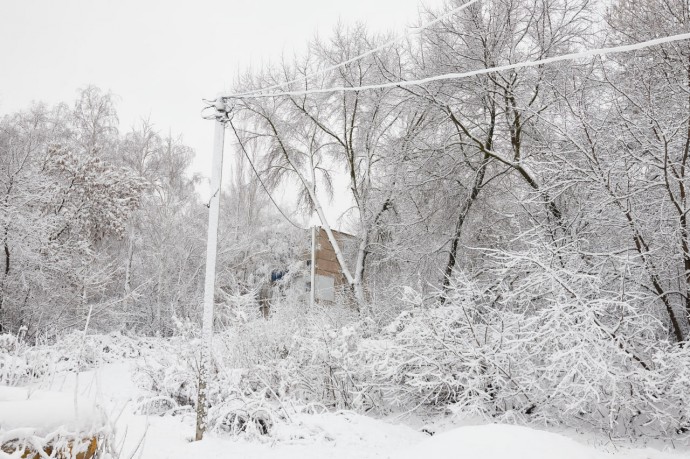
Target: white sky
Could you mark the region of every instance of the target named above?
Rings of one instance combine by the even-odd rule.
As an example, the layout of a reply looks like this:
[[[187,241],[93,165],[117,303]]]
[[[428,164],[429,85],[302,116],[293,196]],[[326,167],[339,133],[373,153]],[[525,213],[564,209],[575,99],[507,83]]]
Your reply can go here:
[[[372,29],[401,32],[417,18],[420,0],[346,0],[338,2],[323,0],[185,0],[0,0],[0,115],[26,107],[34,100],[54,103],[75,100],[77,88],[92,84],[119,96],[118,110],[122,131],[126,131],[141,119],[149,117],[162,133],[182,134],[185,142],[197,151],[193,170],[209,176],[213,122],[200,119],[201,98],[211,98],[227,90],[238,71],[252,64],[257,65],[303,49],[304,44],[317,32],[326,37],[339,20],[348,23],[363,21]],[[440,6],[441,0],[425,0],[424,5]]]

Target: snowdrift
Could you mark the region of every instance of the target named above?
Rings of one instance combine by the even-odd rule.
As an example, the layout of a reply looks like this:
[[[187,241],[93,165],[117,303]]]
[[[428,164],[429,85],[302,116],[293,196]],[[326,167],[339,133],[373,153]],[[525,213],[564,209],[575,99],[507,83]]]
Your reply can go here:
[[[0,459],[8,457],[39,458],[44,453],[51,457],[85,459],[93,458],[103,442],[106,421],[104,414],[94,401],[82,398],[75,399],[73,395],[62,393],[39,390],[34,391],[24,388],[0,386]]]
[[[467,426],[441,433],[419,443],[407,451],[393,457],[401,459],[415,459],[424,458],[445,459],[456,458],[471,459],[606,459],[612,457],[604,453],[578,443],[572,439],[556,434],[517,426],[492,424],[494,425]]]

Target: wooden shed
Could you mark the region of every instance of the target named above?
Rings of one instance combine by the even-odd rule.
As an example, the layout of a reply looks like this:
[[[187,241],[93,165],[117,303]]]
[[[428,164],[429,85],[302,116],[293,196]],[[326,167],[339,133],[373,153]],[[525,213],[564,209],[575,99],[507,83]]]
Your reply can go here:
[[[315,277],[315,287],[314,292],[316,300],[330,302],[335,301],[335,296],[347,283],[338,260],[334,249],[325,230],[318,226],[315,230],[315,255],[314,253],[315,267],[314,271]],[[332,230],[334,236],[343,253],[346,263],[352,263],[353,256],[356,252],[357,237],[343,232]]]

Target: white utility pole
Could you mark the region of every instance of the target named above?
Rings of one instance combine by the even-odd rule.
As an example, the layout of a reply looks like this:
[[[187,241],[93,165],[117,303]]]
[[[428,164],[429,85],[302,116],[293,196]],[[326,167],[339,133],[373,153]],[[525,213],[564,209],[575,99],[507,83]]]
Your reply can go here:
[[[220,98],[215,102],[215,121],[214,144],[211,183],[211,197],[209,201],[209,215],[204,296],[201,358],[200,362],[198,400],[197,406],[196,441],[202,440],[207,427],[208,419],[208,407],[207,392],[209,387],[212,364],[212,353],[214,302],[218,227],[221,192],[225,124],[228,115],[224,101]]]

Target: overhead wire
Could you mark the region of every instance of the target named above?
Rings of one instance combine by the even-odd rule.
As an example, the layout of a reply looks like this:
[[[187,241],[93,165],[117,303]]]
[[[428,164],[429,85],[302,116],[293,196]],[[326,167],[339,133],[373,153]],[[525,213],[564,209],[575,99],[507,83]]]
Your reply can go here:
[[[457,7],[452,9],[433,20],[416,27],[410,27],[408,32],[367,51],[349,59],[327,67],[316,72],[270,86],[233,95],[228,97],[240,98],[246,97],[261,93],[266,91],[270,91],[288,86],[292,84],[299,83],[322,75],[362,59],[385,49],[414,34],[418,33],[467,8],[473,4],[481,0],[469,0],[469,1]]]
[[[276,92],[263,94],[235,95],[221,96],[225,100],[238,99],[249,99],[272,98],[287,96],[300,96],[314,94],[320,94],[336,92],[353,92],[369,90],[411,86],[421,86],[432,82],[456,79],[462,79],[475,76],[515,69],[530,67],[575,59],[634,51],[663,44],[690,39],[690,33],[683,33],[649,40],[637,43],[582,51],[530,61],[526,61],[459,73],[450,73],[412,80],[402,80],[394,82],[357,86],[344,86],[303,90]]]
[[[434,19],[417,27],[411,27],[407,33],[393,39],[354,57],[330,66],[311,74],[302,76],[289,81],[283,82],[267,87],[228,96],[222,96],[214,100],[202,100],[207,104],[201,111],[202,118],[207,119],[216,119],[217,114],[210,115],[206,115],[206,110],[213,108],[218,100],[238,99],[247,98],[272,90],[277,89],[308,80],[340,68],[374,54],[387,48],[408,37],[414,33],[419,33],[424,30],[459,12],[480,1],[481,0],[470,0],[455,8],[454,8]],[[240,148],[247,159],[257,178],[273,204],[283,217],[293,226],[300,229],[303,229],[289,218],[275,201],[259,174],[247,152],[231,119],[225,118],[225,123],[230,125],[240,145]],[[265,97],[272,97],[268,95]]]
[[[271,86],[243,93],[220,96],[219,99],[226,101],[231,100],[271,98],[287,96],[298,96],[339,92],[353,92],[369,90],[413,86],[420,86],[433,82],[467,78],[487,74],[554,63],[563,61],[635,51],[654,46],[690,39],[690,33],[686,33],[652,39],[632,44],[587,50],[540,59],[509,64],[459,73],[449,73],[418,79],[357,86],[345,86],[291,91],[265,92],[271,91],[321,75],[339,68],[383,50],[411,34],[409,33],[385,43],[362,54],[323,69],[317,72]],[[231,120],[227,120],[239,142],[240,147],[261,185],[280,214],[293,226],[299,229],[304,229],[289,218],[277,203],[269,191],[248,154]],[[462,5],[417,28],[412,29],[418,32],[434,25],[453,14],[454,14],[481,0],[470,0]]]
[[[231,119],[227,119],[225,123],[229,124],[240,146],[240,150],[241,150],[248,161],[253,171],[270,200],[282,216],[293,226],[298,229],[302,230],[306,229],[297,224],[289,217],[285,213],[277,203],[274,199],[271,193],[268,189],[261,177],[249,155]]]

